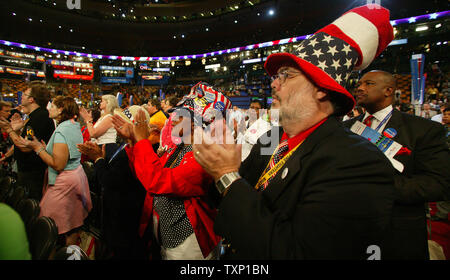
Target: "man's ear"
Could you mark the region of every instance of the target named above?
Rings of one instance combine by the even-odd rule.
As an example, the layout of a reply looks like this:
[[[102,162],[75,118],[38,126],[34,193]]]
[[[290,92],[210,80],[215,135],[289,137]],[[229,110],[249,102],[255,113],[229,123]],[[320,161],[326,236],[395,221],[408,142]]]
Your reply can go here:
[[[316,96],[319,101],[323,101],[327,99],[328,99],[329,94],[328,91],[327,91],[320,89],[319,89],[316,94]]]
[[[394,89],[393,87],[387,87],[384,89],[384,93],[385,97],[387,97],[391,96],[395,94]]]
[[[32,98],[32,102],[31,100],[30,103],[36,103],[35,100],[35,98],[31,96],[27,96],[30,98]]]

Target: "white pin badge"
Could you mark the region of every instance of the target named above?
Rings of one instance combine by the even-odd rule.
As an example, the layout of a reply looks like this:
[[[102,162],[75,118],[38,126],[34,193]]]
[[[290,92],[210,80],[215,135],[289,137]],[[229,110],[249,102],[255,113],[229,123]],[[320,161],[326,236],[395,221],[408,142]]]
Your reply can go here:
[[[287,177],[288,172],[288,168],[285,168],[282,173],[282,174],[281,178],[284,179],[285,179],[286,175]]]

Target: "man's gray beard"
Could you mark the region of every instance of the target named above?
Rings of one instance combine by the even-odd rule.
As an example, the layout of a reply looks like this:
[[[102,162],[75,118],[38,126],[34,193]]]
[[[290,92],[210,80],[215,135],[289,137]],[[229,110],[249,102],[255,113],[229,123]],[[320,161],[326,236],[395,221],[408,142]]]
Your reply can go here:
[[[287,108],[281,104],[279,108],[279,122],[281,126],[290,124],[291,123],[297,123],[310,118],[313,117],[313,112],[308,106],[304,104],[305,99],[303,99],[301,95],[296,95],[285,102],[289,105]]]

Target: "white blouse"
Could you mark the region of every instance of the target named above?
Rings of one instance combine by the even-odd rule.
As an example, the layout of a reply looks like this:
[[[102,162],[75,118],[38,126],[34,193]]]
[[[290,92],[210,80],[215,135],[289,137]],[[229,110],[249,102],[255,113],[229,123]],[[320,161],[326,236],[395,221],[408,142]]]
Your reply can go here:
[[[96,138],[92,138],[91,141],[99,145],[105,144],[116,143],[117,133],[117,132],[114,127],[111,127],[102,135]],[[94,126],[94,128],[97,128],[102,121],[106,118],[108,117],[112,117],[112,115],[108,114],[107,115],[100,117]]]

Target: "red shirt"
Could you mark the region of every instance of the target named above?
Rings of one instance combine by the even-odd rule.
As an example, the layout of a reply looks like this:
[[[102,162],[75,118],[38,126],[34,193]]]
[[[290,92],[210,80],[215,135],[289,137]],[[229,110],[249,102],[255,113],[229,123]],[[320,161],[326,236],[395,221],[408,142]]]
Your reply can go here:
[[[304,140],[314,131],[328,119],[329,118],[325,118],[315,125],[310,128],[306,130],[301,132],[295,136],[291,138],[289,138],[285,131],[283,134],[281,140],[281,142],[286,140],[287,138],[288,142],[288,149],[287,153],[293,149],[301,142]]]
[[[89,132],[87,128],[87,126],[83,126],[81,129],[82,134],[83,138],[83,143],[84,143],[90,140],[90,136]],[[88,157],[86,155],[82,154],[81,157],[81,163],[85,163],[83,162],[88,161]]]

